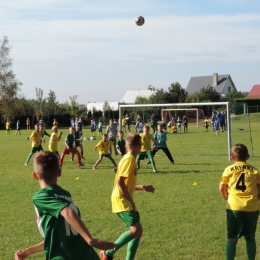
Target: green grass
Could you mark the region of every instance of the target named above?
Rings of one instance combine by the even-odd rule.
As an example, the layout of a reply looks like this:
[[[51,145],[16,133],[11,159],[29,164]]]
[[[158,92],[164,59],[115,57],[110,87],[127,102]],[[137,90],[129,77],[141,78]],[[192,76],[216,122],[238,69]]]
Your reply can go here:
[[[151,166],[141,161],[141,168],[138,175],[138,184],[153,184],[156,190],[154,194],[135,191],[135,201],[140,213],[144,231],[136,258],[138,260],[155,259],[210,259],[219,260],[224,259],[226,234],[225,203],[218,191],[219,180],[225,167],[231,164],[227,155],[227,133],[221,133],[219,138],[210,132],[204,133],[203,125],[198,128],[190,127],[188,134],[168,134],[168,146],[174,157],[176,164],[172,166],[165,155],[160,151],[155,158],[159,173],[152,173]],[[24,139],[30,132],[23,130],[21,136],[16,136],[13,130],[10,136],[5,136],[5,131],[0,131],[0,174],[1,178],[0,189],[1,203],[0,226],[0,260],[12,260],[15,251],[41,241],[40,235],[37,228],[34,210],[31,199],[34,193],[39,190],[39,184],[31,177],[32,163],[26,168],[24,164],[30,150],[30,142]],[[99,139],[95,141],[84,141],[85,157],[85,167],[79,168],[76,161],[71,162],[68,156],[65,157],[62,173],[58,183],[64,188],[71,192],[75,203],[80,209],[82,218],[93,236],[105,240],[114,241],[126,228],[123,223],[116,215],[111,213],[111,204],[110,199],[114,178],[111,162],[105,158],[94,172],[91,168],[98,157],[98,152],[92,151]],[[239,142],[248,142],[247,121],[242,116],[232,120],[232,143]],[[249,163],[260,169],[259,124],[259,115],[254,115],[251,124],[254,149],[254,157],[249,159]],[[245,243],[242,238],[237,247],[237,260],[246,260]],[[120,260],[125,258],[126,248],[122,248],[116,254],[116,259]],[[44,259],[44,254],[37,254],[28,259]],[[61,141],[59,145],[60,150],[64,147]],[[259,231],[257,234],[257,243],[260,239]],[[256,257],[260,260],[260,249]],[[193,182],[198,182],[198,186],[193,186]],[[45,143],[43,148],[47,150],[47,143]],[[237,131],[239,127],[245,130]],[[89,134],[89,129],[84,132]]]

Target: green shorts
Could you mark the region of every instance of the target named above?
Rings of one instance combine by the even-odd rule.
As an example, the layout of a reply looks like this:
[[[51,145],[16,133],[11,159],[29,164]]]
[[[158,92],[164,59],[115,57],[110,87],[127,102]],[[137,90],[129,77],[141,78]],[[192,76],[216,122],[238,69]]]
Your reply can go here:
[[[31,149],[31,153],[34,153],[38,151],[42,151],[43,149],[41,145],[37,146],[39,147],[32,147]]]
[[[234,238],[238,239],[243,236],[245,236],[247,240],[251,240],[255,238],[255,234],[257,226],[258,218],[259,214],[259,210],[257,211],[252,212],[238,211],[226,209],[227,215],[226,214],[227,219],[227,238],[229,239]]]
[[[140,222],[140,216],[138,211],[130,210],[128,211],[126,211],[118,213],[117,214],[124,222],[127,228],[128,227],[129,227],[139,222]]]
[[[100,154],[101,159],[102,158],[105,157],[109,158],[107,157],[111,157],[111,156],[110,152],[109,154]]]
[[[153,158],[152,153],[151,151],[146,151],[148,152],[140,152],[139,156],[138,154],[136,160],[144,160],[146,158],[152,159]]]

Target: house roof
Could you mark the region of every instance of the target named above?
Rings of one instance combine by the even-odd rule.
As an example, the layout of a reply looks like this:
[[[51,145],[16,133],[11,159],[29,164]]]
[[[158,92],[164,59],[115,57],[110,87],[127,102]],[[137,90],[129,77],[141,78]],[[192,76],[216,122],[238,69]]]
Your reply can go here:
[[[132,91],[127,91],[123,97],[121,101],[123,103],[131,104],[135,104],[136,97],[139,96],[143,97],[148,98],[155,93],[155,91],[147,90],[136,90]]]
[[[254,85],[249,93],[245,98],[260,98],[260,85]]]
[[[209,76],[203,76],[191,77],[186,89],[189,95],[200,91],[203,87],[212,86],[213,84],[213,76],[211,75]],[[232,79],[230,77],[229,73],[224,75],[218,75],[218,82],[216,87],[214,87],[217,92],[220,93],[221,93],[223,89],[228,78]],[[232,82],[233,84],[233,82],[231,79]]]

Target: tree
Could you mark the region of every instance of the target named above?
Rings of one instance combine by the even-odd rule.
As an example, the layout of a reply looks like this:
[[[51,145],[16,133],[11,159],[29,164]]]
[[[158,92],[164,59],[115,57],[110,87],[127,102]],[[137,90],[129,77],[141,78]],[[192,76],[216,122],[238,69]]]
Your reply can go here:
[[[15,75],[12,69],[13,61],[10,55],[11,46],[7,37],[8,36],[4,36],[3,39],[2,43],[0,47],[0,101],[1,99],[0,106],[0,112],[3,116],[8,117],[13,117],[14,115],[13,107],[12,105],[15,98],[16,98],[22,84],[22,83],[17,80]]]
[[[186,102],[218,102],[222,101],[222,97],[221,94],[216,91],[212,86],[208,85],[207,87],[203,87],[200,91],[201,92],[197,92],[191,95],[186,98]]]
[[[187,91],[183,88],[181,86],[177,81],[176,83],[172,83],[168,89],[169,94],[167,95],[166,96],[166,103],[183,103],[185,102],[188,95]]]
[[[236,100],[234,99],[240,98],[244,98],[244,95],[240,92],[238,92],[238,91],[234,89],[226,95],[223,99],[223,100],[227,102],[232,102]]]

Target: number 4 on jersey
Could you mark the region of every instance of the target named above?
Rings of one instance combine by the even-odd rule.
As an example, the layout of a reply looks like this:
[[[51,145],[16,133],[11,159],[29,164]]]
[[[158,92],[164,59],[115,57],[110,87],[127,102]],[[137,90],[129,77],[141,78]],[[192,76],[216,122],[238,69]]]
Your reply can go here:
[[[238,180],[236,184],[236,188],[237,190],[241,190],[243,193],[246,189],[245,180],[245,173],[242,173]]]

